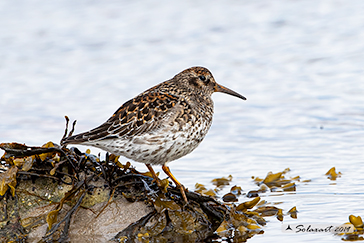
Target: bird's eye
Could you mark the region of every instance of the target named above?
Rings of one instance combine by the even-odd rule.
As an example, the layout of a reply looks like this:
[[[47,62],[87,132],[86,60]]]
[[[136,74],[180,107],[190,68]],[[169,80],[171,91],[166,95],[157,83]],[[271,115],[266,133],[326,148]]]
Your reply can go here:
[[[203,75],[201,75],[199,76],[200,80],[205,81],[206,79],[207,78]]]

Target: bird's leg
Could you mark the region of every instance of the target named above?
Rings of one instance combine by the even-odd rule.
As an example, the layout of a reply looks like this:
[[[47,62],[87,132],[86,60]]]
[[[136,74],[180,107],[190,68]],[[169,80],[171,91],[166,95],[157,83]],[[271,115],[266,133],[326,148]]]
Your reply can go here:
[[[187,205],[188,203],[188,202],[187,198],[185,194],[185,189],[183,185],[178,181],[170,171],[169,167],[165,165],[163,165],[162,168],[165,173],[169,176],[176,185],[179,188],[183,198],[186,203]]]
[[[147,167],[152,175],[152,176],[156,183],[158,187],[161,187],[161,183],[160,180],[156,174],[154,170],[150,164],[146,164]]]

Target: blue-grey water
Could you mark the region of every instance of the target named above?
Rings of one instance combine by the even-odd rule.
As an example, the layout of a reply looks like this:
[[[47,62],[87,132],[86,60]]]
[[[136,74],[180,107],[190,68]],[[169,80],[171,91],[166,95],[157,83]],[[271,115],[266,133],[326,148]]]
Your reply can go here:
[[[17,0],[0,2],[0,142],[20,142],[29,145],[41,145],[48,141],[60,142],[65,126],[64,115],[77,120],[76,133],[88,130],[102,123],[124,102],[150,87],[173,76],[183,69],[197,65],[209,67],[218,82],[246,96],[247,102],[224,94],[214,94],[215,106],[214,122],[209,133],[201,145],[191,154],[170,164],[171,170],[186,187],[192,189],[197,181],[213,189],[210,182],[213,178],[232,175],[234,184],[242,186],[245,192],[257,189],[250,176],[264,177],[269,171],[278,172],[288,167],[292,170],[288,176],[310,179],[310,183],[298,183],[296,192],[276,196],[272,192],[261,196],[270,203],[281,202],[278,206],[286,211],[295,205],[299,212],[296,220],[285,217],[284,223],[345,223],[351,214],[364,216],[364,26],[364,0],[324,0],[288,0],[166,1],[152,1],[148,0],[128,1]],[[339,242],[341,238],[326,234],[304,235],[282,234],[281,223],[271,216],[263,234],[254,237],[248,242]],[[324,174],[333,166],[343,175],[335,181],[328,180]],[[146,170],[142,164],[133,163],[141,170]],[[240,201],[249,200],[241,196]],[[100,150],[92,149],[95,154]]]

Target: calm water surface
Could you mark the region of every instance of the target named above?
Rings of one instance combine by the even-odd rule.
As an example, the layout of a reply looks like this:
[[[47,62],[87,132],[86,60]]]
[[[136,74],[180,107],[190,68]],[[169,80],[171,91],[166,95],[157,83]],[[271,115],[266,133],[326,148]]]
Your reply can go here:
[[[290,167],[291,171],[288,176],[310,179],[310,183],[298,183],[297,192],[282,194],[268,193],[261,196],[270,203],[283,202],[277,206],[286,211],[295,205],[299,211],[297,220],[285,217],[284,223],[345,223],[351,214],[364,216],[364,168],[364,15],[364,2],[359,0],[347,1],[271,1],[267,0],[247,1],[186,1],[182,2],[158,1],[66,1],[21,0],[0,2],[0,142],[19,142],[31,145],[41,145],[50,140],[58,143],[64,132],[64,114],[78,121],[76,132],[88,130],[102,123],[124,102],[150,87],[171,77],[185,68],[196,65],[206,66],[212,71],[217,81],[247,97],[247,102],[222,94],[214,94],[215,106],[214,123],[203,143],[191,154],[169,165],[176,177],[191,190],[197,181],[213,188],[210,182],[213,178],[232,175],[234,184],[242,186],[245,192],[259,188],[252,182],[251,176],[265,177],[269,171],[278,172]],[[282,234],[281,223],[272,217],[264,228],[265,234],[253,237],[249,242],[333,242],[341,239],[328,234],[304,235]],[[328,180],[324,174],[334,165],[343,175],[335,181]],[[138,169],[145,170],[144,165],[135,163]],[[249,200],[241,196],[240,201]]]

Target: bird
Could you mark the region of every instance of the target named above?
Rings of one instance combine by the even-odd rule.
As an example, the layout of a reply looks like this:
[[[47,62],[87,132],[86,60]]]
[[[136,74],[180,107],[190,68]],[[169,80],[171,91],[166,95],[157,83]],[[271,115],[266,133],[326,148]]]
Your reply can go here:
[[[246,98],[238,93],[217,83],[209,70],[204,67],[196,66],[181,71],[172,78],[152,87],[126,102],[105,122],[99,126],[89,131],[66,137],[61,140],[61,145],[73,144],[86,145],[96,147],[119,156],[123,156],[136,162],[145,163],[155,181],[160,186],[160,181],[154,171],[152,165],[162,165],[162,169],[180,190],[183,200],[188,203],[184,186],[174,177],[169,168],[168,163],[178,159],[192,152],[202,141],[206,135],[211,125],[214,111],[214,104],[212,98],[213,92],[221,92],[246,100]]]

